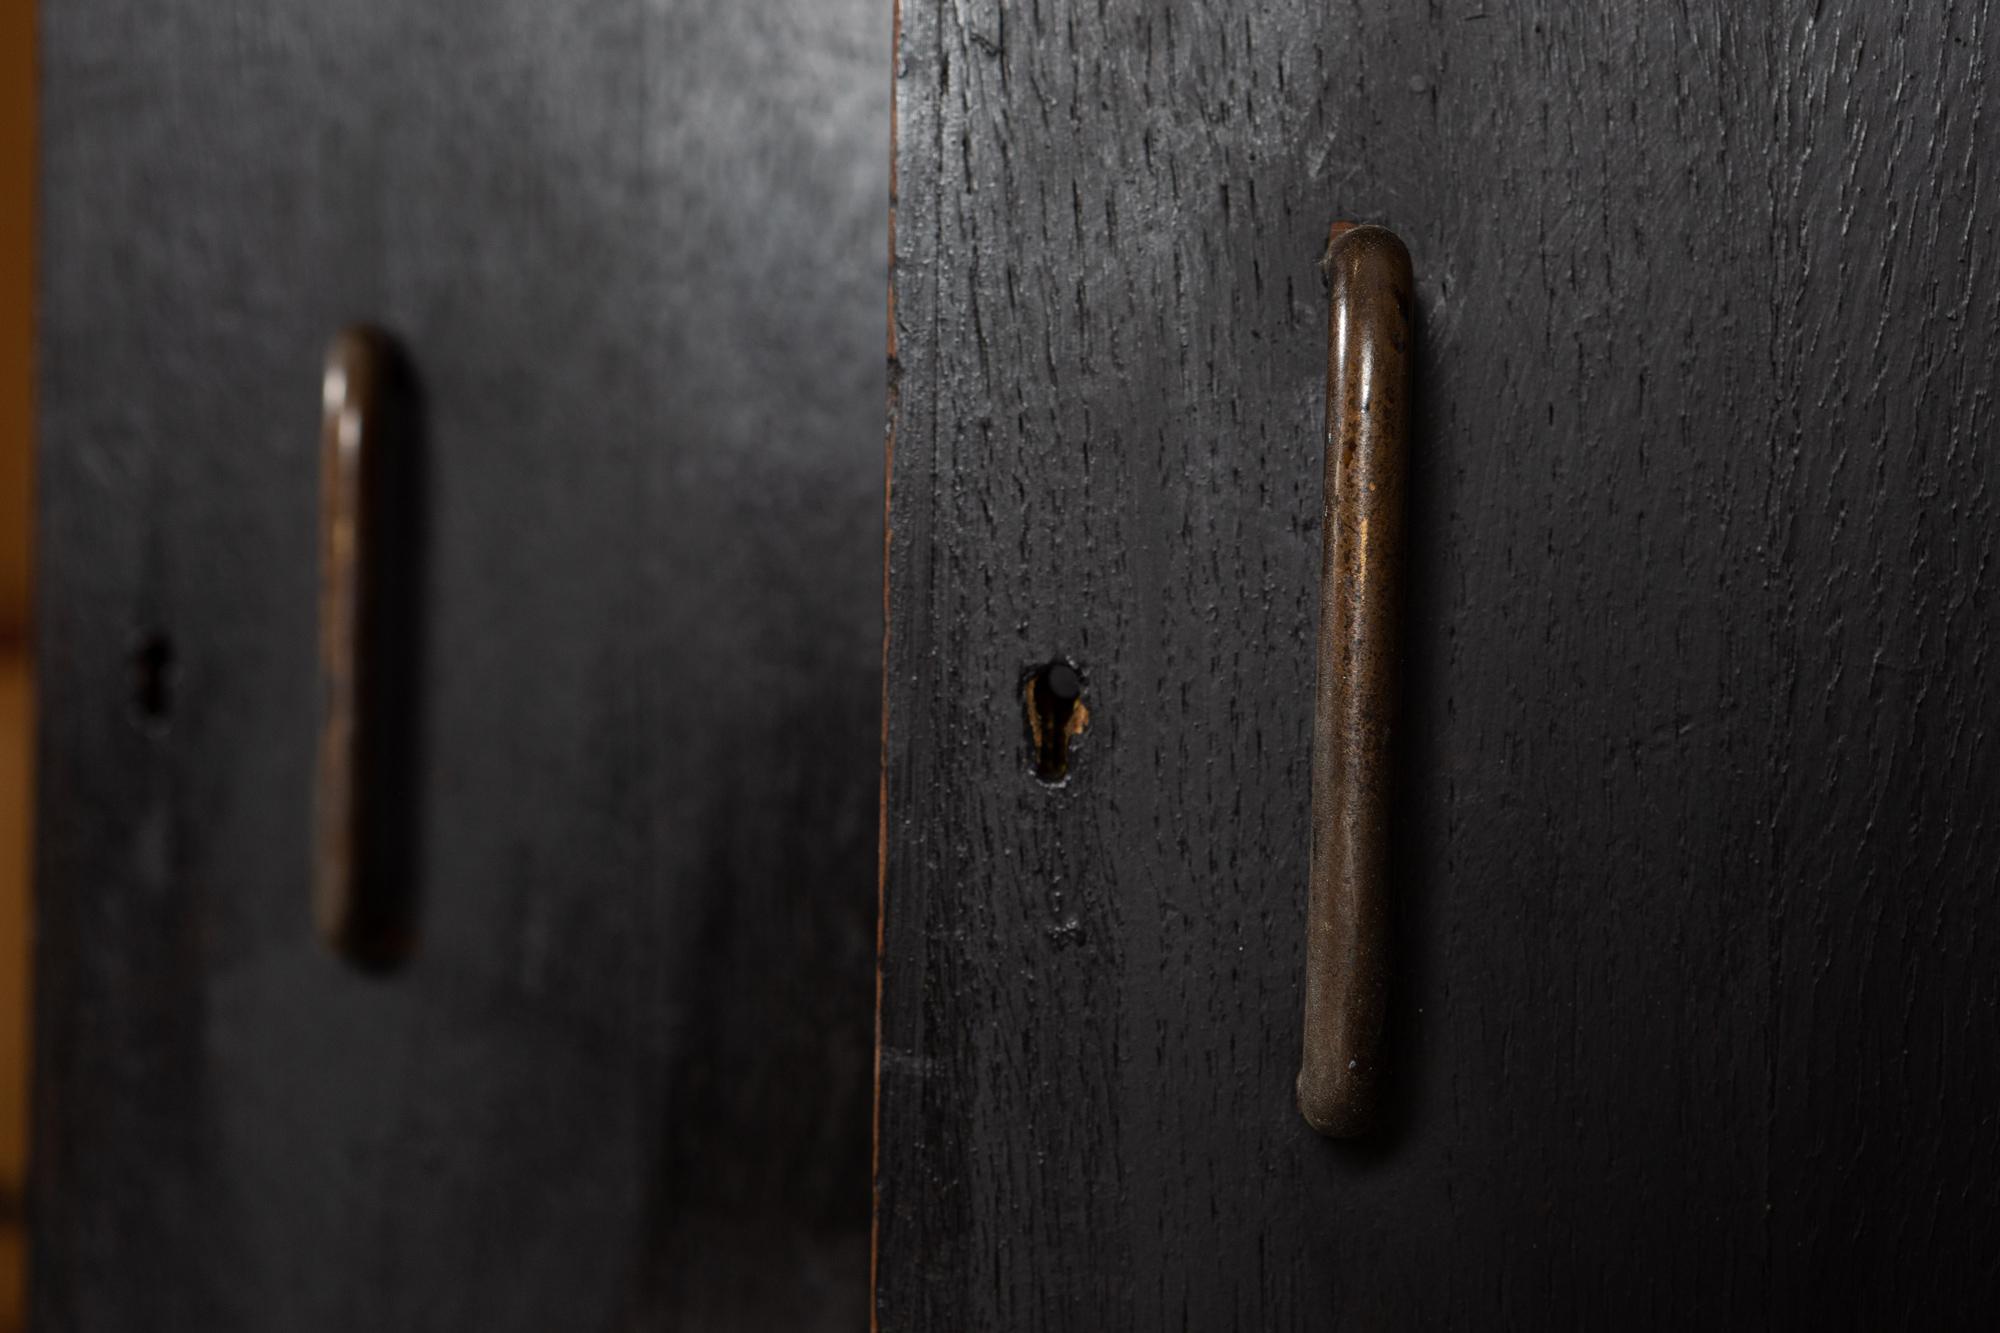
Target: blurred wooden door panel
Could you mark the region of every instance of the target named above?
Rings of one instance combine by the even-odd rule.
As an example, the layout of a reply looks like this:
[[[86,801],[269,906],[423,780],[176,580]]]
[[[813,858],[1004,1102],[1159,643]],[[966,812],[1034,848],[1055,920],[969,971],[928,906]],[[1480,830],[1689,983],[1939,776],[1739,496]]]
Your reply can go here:
[[[42,32],[40,965],[32,1300],[41,1330],[853,1328],[865,1319],[878,727],[882,261],[888,14],[871,0],[716,6],[685,1],[202,4],[166,12],[124,0],[48,5]],[[421,948],[401,971],[369,976],[329,955],[312,933],[308,887],[314,730],[319,379],[328,339],[362,318],[387,326],[405,345],[424,388],[426,568],[418,718]]]

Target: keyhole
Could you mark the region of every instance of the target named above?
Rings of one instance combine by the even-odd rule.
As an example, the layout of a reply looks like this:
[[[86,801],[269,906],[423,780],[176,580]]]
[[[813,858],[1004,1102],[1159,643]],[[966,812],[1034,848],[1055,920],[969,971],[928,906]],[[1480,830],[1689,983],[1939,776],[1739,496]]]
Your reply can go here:
[[[173,708],[174,654],[172,641],[165,634],[153,633],[134,649],[130,657],[133,702],[140,719],[150,725],[163,725],[168,719]]]
[[[1036,776],[1046,783],[1062,783],[1069,773],[1071,742],[1084,732],[1090,715],[1081,698],[1083,683],[1077,669],[1066,661],[1056,660],[1031,673],[1023,689]]]

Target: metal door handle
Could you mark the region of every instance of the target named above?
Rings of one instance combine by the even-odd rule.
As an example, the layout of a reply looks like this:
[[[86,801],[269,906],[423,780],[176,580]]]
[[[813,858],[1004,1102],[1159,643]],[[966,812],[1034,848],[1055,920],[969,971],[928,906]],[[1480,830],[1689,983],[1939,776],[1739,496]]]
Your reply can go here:
[[[413,945],[410,853],[413,847],[414,654],[420,628],[415,622],[414,385],[393,341],[379,330],[357,326],[339,333],[327,352],[322,391],[319,650],[321,696],[314,805],[313,909],[317,928],[329,946],[358,965],[381,968],[399,961]]]
[[[1380,226],[1336,223],[1324,262],[1330,293],[1321,622],[1312,753],[1312,820],[1303,1059],[1297,1085],[1300,1110],[1315,1130],[1343,1138],[1366,1132],[1376,1116],[1383,1078],[1383,1034],[1386,1009],[1391,732],[1397,697],[1409,399],[1412,272],[1408,251],[1394,233]]]

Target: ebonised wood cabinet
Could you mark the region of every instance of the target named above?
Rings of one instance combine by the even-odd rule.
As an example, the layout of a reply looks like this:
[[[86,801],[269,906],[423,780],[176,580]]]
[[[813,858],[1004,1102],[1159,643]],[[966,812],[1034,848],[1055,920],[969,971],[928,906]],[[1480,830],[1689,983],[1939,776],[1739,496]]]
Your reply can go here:
[[[2000,1309],[2000,706],[1994,667],[2000,251],[1994,4],[1831,0],[1809,6],[1078,0],[210,4],[158,15],[127,0],[70,0],[43,13],[39,922],[33,1305],[40,1330],[513,1329],[1251,1330],[1468,1327],[1986,1327]],[[1328,327],[1318,262],[1335,219],[1386,223],[1409,245],[1416,285],[1386,1114],[1372,1137],[1330,1143],[1297,1112]],[[423,386],[417,952],[386,974],[349,968],[310,926],[319,372],[327,340],[357,318],[394,332]],[[888,313],[886,549],[882,446],[885,221]]]

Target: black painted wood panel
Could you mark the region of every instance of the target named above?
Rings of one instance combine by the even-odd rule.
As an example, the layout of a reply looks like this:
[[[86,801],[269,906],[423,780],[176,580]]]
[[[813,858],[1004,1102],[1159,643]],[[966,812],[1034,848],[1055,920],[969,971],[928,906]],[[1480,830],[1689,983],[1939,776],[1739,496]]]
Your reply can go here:
[[[151,7],[113,0],[43,6],[38,1080],[33,1201],[35,1326],[44,1330],[855,1328],[865,1320],[879,626],[882,283],[889,13],[871,0],[746,5],[306,2]],[[327,340],[351,319],[380,321],[405,342],[427,397],[419,954],[391,977],[359,975],[322,950],[308,920],[319,375]]]
[[[893,1330],[1583,1326],[1982,1326],[2000,1306],[2000,1039],[1994,560],[2000,257],[1992,4],[1728,5],[1035,3],[904,1],[898,36],[877,1318]],[[1334,217],[1386,222],[1410,244],[1419,288],[1389,1130],[1357,1146],[1319,1140],[1292,1107],[1300,1022],[1325,322],[1316,262]],[[1090,718],[1062,787],[1035,778],[1021,701],[1024,676],[1058,657],[1079,667]]]

